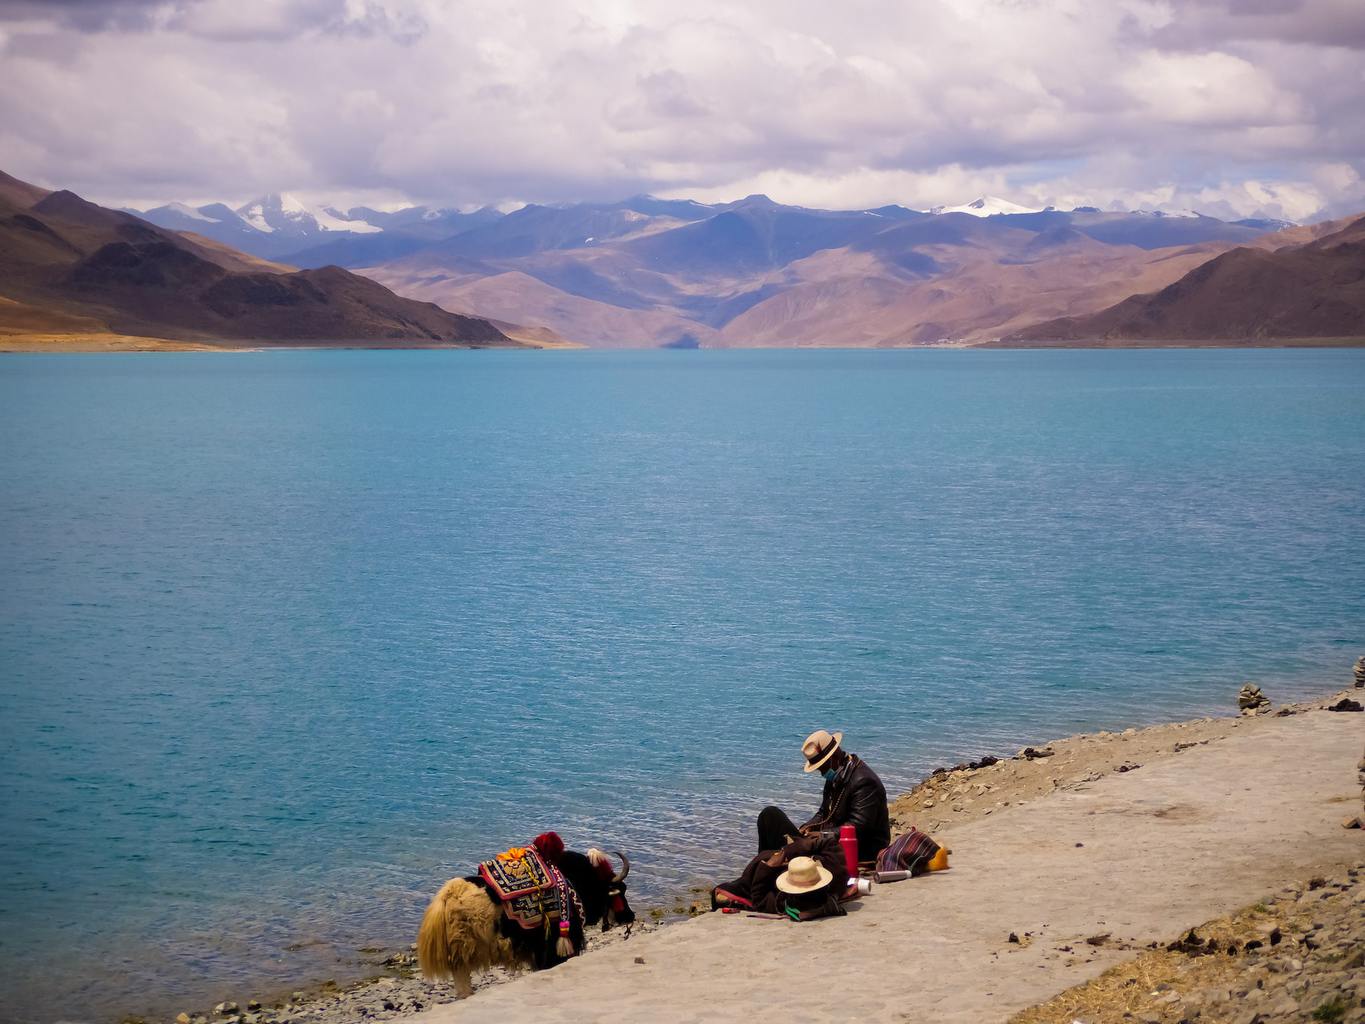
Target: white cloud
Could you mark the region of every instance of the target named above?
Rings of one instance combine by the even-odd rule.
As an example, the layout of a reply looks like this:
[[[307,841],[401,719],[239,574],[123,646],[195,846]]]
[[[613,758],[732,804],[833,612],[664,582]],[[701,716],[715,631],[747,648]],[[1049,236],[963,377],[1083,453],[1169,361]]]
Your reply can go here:
[[[1312,1],[1302,7],[1308,27],[1290,32],[1282,12],[1240,14],[1246,3],[1069,0],[751,1],[578,0],[574,3],[422,0],[85,0],[55,9],[27,0],[0,0],[8,42],[0,51],[0,73],[23,86],[0,92],[0,148],[10,172],[106,198],[244,197],[271,189],[326,196],[343,205],[366,196],[401,196],[448,205],[613,198],[641,191],[726,199],[754,190],[810,206],[955,203],[987,190],[1032,203],[1070,194],[1097,204],[1170,190],[1173,203],[1207,200],[1244,207],[1263,194],[1265,209],[1329,209],[1358,195],[1365,158],[1362,51],[1352,48],[1361,5]]]

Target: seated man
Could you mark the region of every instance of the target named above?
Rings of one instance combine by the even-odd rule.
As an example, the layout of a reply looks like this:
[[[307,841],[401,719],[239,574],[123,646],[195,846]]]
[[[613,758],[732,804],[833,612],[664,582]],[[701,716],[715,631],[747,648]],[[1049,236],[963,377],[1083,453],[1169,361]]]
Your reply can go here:
[[[807,774],[820,770],[825,780],[822,802],[816,814],[803,825],[797,827],[784,812],[772,805],[764,809],[758,817],[758,847],[760,851],[780,849],[799,836],[837,835],[841,825],[853,825],[857,835],[860,861],[872,861],[890,842],[889,814],[885,789],[877,774],[859,758],[841,748],[842,733],[820,730],[808,737],[802,747]]]

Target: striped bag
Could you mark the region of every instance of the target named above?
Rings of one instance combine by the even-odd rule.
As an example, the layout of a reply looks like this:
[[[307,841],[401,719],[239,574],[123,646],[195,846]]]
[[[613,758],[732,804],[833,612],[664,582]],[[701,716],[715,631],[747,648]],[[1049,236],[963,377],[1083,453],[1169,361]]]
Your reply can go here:
[[[876,863],[877,872],[898,871],[910,871],[912,876],[917,876],[926,872],[928,863],[941,848],[926,834],[912,827],[908,831],[894,839],[888,847],[879,853]]]

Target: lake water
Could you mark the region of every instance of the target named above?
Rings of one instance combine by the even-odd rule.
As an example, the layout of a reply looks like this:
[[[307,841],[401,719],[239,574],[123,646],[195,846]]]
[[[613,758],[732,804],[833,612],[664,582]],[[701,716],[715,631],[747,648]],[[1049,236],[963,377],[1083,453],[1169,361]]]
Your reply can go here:
[[[630,851],[637,910],[744,863],[753,815],[771,799],[804,814],[818,802],[818,784],[800,772],[799,742],[814,727],[838,727],[896,791],[935,765],[1078,731],[1231,710],[1238,685],[1254,678],[1278,701],[1344,684],[1365,637],[1365,351],[285,352],[225,355],[10,356],[0,362],[0,781],[0,1019],[104,1019],[122,1011],[169,1012],[357,972],[362,948],[406,945],[432,891],[482,858],[553,826],[576,848],[597,843]]]

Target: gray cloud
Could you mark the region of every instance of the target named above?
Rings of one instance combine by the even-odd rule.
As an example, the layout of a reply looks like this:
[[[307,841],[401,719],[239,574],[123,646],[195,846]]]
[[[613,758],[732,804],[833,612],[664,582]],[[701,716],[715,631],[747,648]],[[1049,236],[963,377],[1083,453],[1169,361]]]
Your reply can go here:
[[[24,85],[0,94],[0,144],[13,172],[109,199],[232,198],[283,188],[345,200],[407,197],[449,203],[606,199],[641,190],[719,199],[757,190],[809,205],[936,204],[990,189],[1025,199],[1213,207],[1228,213],[1279,212],[1299,218],[1365,201],[1365,134],[1360,5],[1352,0],[1226,0],[1219,2],[982,0],[850,1],[837,7],[812,0],[695,0],[684,7],[659,0],[580,0],[572,8],[550,0],[520,4],[431,0],[199,0],[183,3],[95,2],[33,5],[0,0],[0,61],[7,79]]]
[[[158,22],[172,17],[196,0],[0,0],[0,22],[46,18],[65,28],[86,32],[146,30]]]

